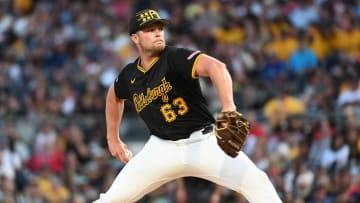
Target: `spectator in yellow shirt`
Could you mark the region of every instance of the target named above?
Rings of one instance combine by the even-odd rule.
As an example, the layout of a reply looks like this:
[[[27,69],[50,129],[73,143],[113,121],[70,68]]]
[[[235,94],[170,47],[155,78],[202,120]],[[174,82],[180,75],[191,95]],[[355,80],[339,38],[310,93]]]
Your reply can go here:
[[[334,33],[333,43],[336,51],[344,52],[349,55],[353,57],[354,57],[359,53],[360,41],[360,30],[356,27],[354,22],[347,16],[346,15],[341,17],[340,17],[338,21],[338,26],[335,28]]]
[[[235,20],[231,19],[230,19],[226,21],[223,26],[219,28],[214,31],[214,36],[216,40],[218,43],[231,44],[236,44],[238,45],[242,43],[244,36],[244,32],[242,28]]]
[[[304,103],[299,99],[291,95],[285,90],[281,90],[281,92],[275,97],[274,97],[267,102],[264,107],[264,113],[272,128],[278,127],[282,122],[286,122],[289,117],[289,116],[298,115],[305,113],[306,109],[306,107]]]
[[[283,61],[288,61],[289,58],[292,52],[295,51],[298,46],[297,39],[292,36],[288,32],[282,31],[281,36],[280,38],[273,38],[271,42],[266,46],[266,50],[270,52],[274,51],[279,58],[279,59]]]

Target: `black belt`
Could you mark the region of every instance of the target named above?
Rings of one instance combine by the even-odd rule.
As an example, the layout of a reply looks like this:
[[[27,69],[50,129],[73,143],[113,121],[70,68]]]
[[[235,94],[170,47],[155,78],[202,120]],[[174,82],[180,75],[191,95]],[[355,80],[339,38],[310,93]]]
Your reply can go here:
[[[210,126],[206,126],[202,131],[201,130],[202,134],[206,134],[212,132],[213,130],[213,125],[208,125]]]

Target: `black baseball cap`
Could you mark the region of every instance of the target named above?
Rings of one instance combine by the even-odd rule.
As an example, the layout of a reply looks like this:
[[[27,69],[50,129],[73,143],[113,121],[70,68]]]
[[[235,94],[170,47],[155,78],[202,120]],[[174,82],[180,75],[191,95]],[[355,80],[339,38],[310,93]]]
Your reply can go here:
[[[138,31],[155,23],[161,23],[165,26],[166,26],[171,22],[167,19],[165,19],[161,18],[157,11],[150,9],[146,9],[138,12],[131,18],[129,26],[129,33],[130,35]]]

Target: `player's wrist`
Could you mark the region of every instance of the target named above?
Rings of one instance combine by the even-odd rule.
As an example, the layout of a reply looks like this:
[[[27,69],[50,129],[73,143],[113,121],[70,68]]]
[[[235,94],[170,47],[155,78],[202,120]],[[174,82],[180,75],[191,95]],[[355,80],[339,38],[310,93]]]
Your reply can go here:
[[[230,104],[224,104],[222,107],[221,112],[225,112],[236,111],[236,105],[234,103],[230,102],[228,103]]]
[[[120,136],[107,135],[107,137],[106,137],[108,142],[117,142],[121,143],[121,141],[119,137]]]
[[[236,107],[233,107],[229,108],[222,108],[221,112],[229,112],[236,111]]]

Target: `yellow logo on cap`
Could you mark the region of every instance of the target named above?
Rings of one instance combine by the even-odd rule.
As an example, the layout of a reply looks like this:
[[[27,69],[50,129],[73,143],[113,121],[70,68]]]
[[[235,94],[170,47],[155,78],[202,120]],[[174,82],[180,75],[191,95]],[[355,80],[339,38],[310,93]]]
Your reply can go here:
[[[145,10],[147,11],[137,14],[138,18],[138,23],[139,21],[140,26],[145,23],[151,20],[156,19],[160,19],[160,17],[158,13],[154,10]]]

